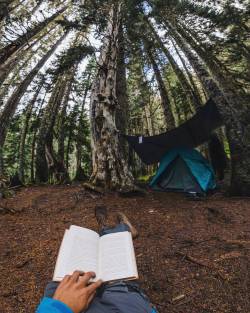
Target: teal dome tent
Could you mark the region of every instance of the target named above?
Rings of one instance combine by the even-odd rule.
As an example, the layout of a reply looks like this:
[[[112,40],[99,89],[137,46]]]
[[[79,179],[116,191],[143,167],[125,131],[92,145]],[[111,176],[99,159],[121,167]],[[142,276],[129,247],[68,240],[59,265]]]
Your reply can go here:
[[[201,153],[194,149],[178,148],[169,151],[162,159],[158,170],[156,174],[150,184],[153,189],[158,190],[187,192],[206,193],[210,190],[215,189],[216,185],[214,172],[211,166],[207,160],[203,157]]]

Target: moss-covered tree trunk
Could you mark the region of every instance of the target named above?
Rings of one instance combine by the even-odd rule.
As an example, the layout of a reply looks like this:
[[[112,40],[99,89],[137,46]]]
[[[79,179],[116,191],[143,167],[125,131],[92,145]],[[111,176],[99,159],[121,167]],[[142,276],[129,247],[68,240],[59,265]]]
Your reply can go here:
[[[121,5],[119,0],[117,3],[113,4],[110,13],[109,21],[106,32],[106,37],[102,47],[99,62],[99,67],[95,81],[93,85],[91,99],[91,121],[92,143],[92,158],[93,170],[91,178],[91,183],[101,186],[106,189],[122,189],[124,190],[133,188],[133,178],[131,173],[128,168],[124,155],[122,153],[121,145],[116,125],[116,113],[118,104],[117,97],[117,86],[116,82],[117,72],[117,61],[119,46],[119,30],[121,18]]]

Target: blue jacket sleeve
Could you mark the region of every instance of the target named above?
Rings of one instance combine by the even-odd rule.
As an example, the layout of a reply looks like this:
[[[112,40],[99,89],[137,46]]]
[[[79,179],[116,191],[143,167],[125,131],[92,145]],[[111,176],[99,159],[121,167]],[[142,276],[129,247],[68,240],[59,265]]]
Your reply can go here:
[[[68,306],[61,302],[57,300],[50,298],[44,297],[36,311],[36,313],[73,313],[73,312]]]

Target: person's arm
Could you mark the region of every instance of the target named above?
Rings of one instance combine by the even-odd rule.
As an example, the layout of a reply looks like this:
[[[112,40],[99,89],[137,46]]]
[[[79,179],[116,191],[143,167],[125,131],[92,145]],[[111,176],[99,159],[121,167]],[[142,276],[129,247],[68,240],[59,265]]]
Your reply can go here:
[[[66,305],[62,302],[54,299],[45,297],[41,302],[38,308],[37,309],[36,313],[73,313],[73,311]]]
[[[71,276],[67,274],[58,287],[53,298],[44,298],[41,303],[37,309],[36,313],[79,313],[83,310],[86,310],[94,297],[96,292],[97,288],[101,286],[102,282],[98,281],[90,285],[90,279],[95,277],[95,273],[91,272],[83,275],[80,272],[76,271]]]

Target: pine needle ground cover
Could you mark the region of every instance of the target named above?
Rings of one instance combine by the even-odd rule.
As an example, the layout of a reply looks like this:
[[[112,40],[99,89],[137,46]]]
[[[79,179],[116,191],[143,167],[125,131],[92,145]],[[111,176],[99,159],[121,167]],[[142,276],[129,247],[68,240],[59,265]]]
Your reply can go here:
[[[34,311],[42,295],[46,283],[51,279],[60,243],[65,229],[74,224],[97,230],[94,214],[94,205],[105,205],[109,208],[110,224],[115,223],[115,213],[122,210],[131,220],[139,231],[140,235],[134,242],[142,286],[157,307],[160,313],[170,312],[187,313],[248,313],[250,305],[249,301],[250,221],[250,198],[226,198],[220,193],[213,195],[205,201],[189,201],[180,194],[158,193],[150,192],[143,197],[123,198],[114,193],[101,195],[85,190],[80,186],[40,186],[20,189],[14,197],[4,200],[0,200],[1,216],[0,226],[1,276],[0,293],[1,313],[30,313]]]

